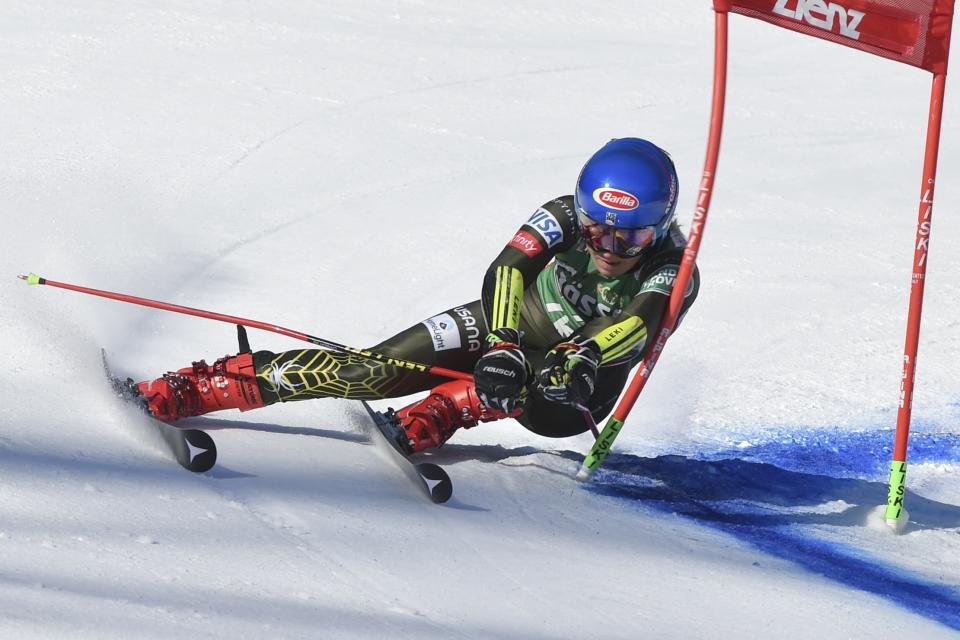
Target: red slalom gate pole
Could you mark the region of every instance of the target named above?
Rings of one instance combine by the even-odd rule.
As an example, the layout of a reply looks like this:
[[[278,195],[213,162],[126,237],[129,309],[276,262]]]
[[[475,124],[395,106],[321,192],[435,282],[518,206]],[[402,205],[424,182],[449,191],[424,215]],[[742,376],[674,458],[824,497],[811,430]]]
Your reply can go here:
[[[656,336],[655,341],[647,355],[641,363],[626,392],[583,462],[577,474],[578,480],[588,480],[609,454],[612,445],[650,376],[668,339],[675,328],[680,315],[687,287],[692,275],[708,214],[719,156],[725,101],[727,54],[727,11],[717,9],[715,17],[715,57],[710,129],[705,164],[689,238],[671,294],[668,311]]]
[[[902,529],[908,517],[904,505],[908,442],[912,411],[912,400],[915,378],[926,270],[933,209],[933,204],[946,78],[945,74],[935,74],[933,78],[919,207],[904,354],[893,458],[891,464],[887,505],[885,516],[887,523],[896,530]]]
[[[335,342],[269,323],[158,301],[51,280],[32,274],[17,276],[31,285],[44,285],[158,309],[269,331],[307,342],[329,350],[358,356],[366,359],[381,361],[399,368],[412,370],[454,379],[473,381],[472,375],[459,371],[396,358],[379,353],[347,346]]]

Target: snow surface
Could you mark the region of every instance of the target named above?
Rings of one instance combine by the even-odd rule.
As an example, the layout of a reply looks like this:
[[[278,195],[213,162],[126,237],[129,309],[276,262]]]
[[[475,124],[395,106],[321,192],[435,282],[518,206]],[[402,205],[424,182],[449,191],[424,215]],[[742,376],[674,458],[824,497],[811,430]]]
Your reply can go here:
[[[611,136],[645,135],[671,151],[681,173],[680,221],[689,221],[704,154],[709,104],[713,14],[707,1],[585,3],[429,1],[69,2],[9,0],[0,9],[0,196],[5,224],[0,262],[0,637],[7,638],[692,638],[940,638],[960,636],[960,391],[956,364],[960,348],[960,93],[948,83],[906,502],[914,520],[899,538],[877,524],[893,439],[929,84],[922,71],[732,16],[727,120],[714,202],[700,258],[704,286],[594,484],[571,480],[590,439],[544,440],[507,421],[462,432],[435,457],[454,477],[455,498],[442,508],[426,502],[363,434],[363,410],[343,401],[314,401],[204,418],[220,446],[220,463],[209,475],[186,474],[144,437],[142,422],[111,399],[99,369],[99,346],[107,347],[118,369],[142,378],[236,349],[232,327],[21,283],[14,275],[33,270],[47,277],[265,320],[362,347],[477,295],[484,269],[524,218],[545,200],[571,191],[581,163]],[[283,350],[301,343],[254,330],[253,347]]]

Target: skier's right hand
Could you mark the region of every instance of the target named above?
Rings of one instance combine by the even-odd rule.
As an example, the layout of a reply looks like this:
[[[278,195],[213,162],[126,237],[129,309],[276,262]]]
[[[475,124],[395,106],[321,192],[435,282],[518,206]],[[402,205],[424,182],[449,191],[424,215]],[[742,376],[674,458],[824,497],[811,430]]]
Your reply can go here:
[[[489,408],[510,414],[520,408],[527,396],[527,385],[533,374],[531,367],[519,346],[520,334],[518,330],[505,327],[491,332],[487,337],[487,352],[478,360],[474,370],[475,388],[481,403]]]

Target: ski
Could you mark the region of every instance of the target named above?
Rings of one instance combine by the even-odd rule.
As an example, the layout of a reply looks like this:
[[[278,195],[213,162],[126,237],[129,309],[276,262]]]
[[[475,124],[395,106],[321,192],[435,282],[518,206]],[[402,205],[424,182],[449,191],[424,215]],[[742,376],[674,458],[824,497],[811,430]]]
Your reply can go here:
[[[189,471],[200,473],[210,470],[216,464],[217,452],[214,441],[206,432],[195,429],[182,429],[166,423],[155,418],[147,411],[141,396],[135,390],[134,380],[128,378],[124,380],[115,376],[111,371],[105,349],[101,350],[104,371],[115,395],[126,403],[135,405],[144,415],[148,424],[158,432],[169,451],[179,464]]]
[[[386,414],[375,410],[365,401],[361,401],[371,418],[375,427],[375,433],[384,438],[389,445],[389,449],[395,462],[413,482],[415,482],[434,503],[443,503],[449,500],[452,494],[452,482],[445,470],[437,464],[425,462],[414,462],[409,457],[406,434],[396,421],[394,412],[391,408]]]

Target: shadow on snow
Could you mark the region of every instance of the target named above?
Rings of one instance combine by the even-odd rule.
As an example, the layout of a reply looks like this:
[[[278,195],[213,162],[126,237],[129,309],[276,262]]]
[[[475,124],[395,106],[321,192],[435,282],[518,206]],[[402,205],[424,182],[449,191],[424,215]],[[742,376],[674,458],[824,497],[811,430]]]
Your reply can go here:
[[[695,458],[673,455],[646,458],[622,454],[611,455],[588,489],[602,494],[639,502],[659,510],[684,515],[730,534],[774,556],[781,557],[835,581],[884,598],[915,613],[960,631],[960,591],[885,563],[867,551],[853,546],[820,539],[799,525],[862,526],[876,506],[886,504],[886,474],[893,439],[890,431],[858,432],[806,430],[794,435],[779,434],[773,441],[747,444]],[[912,518],[906,532],[960,528],[960,507],[931,500],[908,490],[905,502]],[[917,434],[911,437],[910,462],[960,462],[960,436],[948,434]]]
[[[883,562],[865,550],[815,537],[801,525],[862,527],[873,510],[886,502],[886,475],[891,458],[892,430],[853,432],[841,429],[781,431],[758,442],[745,441],[734,447],[693,457],[668,455],[651,458],[612,453],[587,489],[691,518],[735,536],[766,553],[792,561],[810,571],[840,583],[886,599],[918,614],[960,631],[960,591],[930,581]],[[960,529],[960,507],[931,500],[908,490],[906,501],[912,519],[906,531]],[[960,436],[953,434],[912,433],[909,456],[912,465],[925,462],[960,463]],[[227,428],[323,437],[369,444],[366,434],[331,429],[286,427],[273,424],[226,421],[204,418],[189,426],[208,429]],[[492,462],[543,452],[533,447],[448,445],[436,454],[438,463],[454,464],[468,460]],[[582,454],[568,451],[559,454],[579,464]]]

